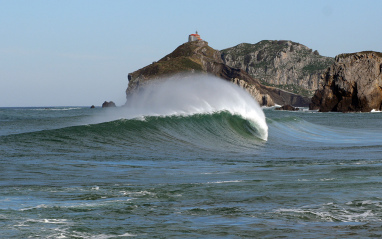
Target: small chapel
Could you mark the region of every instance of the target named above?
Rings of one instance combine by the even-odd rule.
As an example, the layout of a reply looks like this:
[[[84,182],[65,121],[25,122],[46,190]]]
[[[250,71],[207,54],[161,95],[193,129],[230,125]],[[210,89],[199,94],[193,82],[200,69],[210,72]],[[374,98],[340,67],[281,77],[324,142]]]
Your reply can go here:
[[[200,36],[196,30],[196,33],[194,34],[190,34],[188,38],[188,42],[197,41],[198,40],[202,40],[200,37]]]

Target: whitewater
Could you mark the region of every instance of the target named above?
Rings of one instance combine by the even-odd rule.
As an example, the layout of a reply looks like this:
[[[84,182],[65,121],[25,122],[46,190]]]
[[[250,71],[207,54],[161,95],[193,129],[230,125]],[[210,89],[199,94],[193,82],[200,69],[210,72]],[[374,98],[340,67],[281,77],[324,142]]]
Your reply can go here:
[[[126,109],[120,112],[119,117],[130,118],[128,119],[147,116],[188,116],[200,114],[209,114],[218,113],[224,111],[231,113],[233,115],[237,115],[249,121],[258,132],[257,136],[263,140],[267,140],[268,134],[268,128],[266,123],[265,116],[258,103],[244,90],[236,85],[213,76],[196,74],[187,76],[174,76],[159,80],[146,86],[142,90],[128,98],[126,104]]]
[[[382,218],[382,174],[382,113],[322,113],[306,110],[295,112],[277,111],[272,108],[262,108],[244,91],[233,84],[208,76],[182,78],[170,78],[152,85],[128,99],[125,107],[112,108],[66,107],[0,108],[0,237],[5,238],[184,238],[212,238],[273,238],[277,237],[316,238],[382,237],[380,226]]]

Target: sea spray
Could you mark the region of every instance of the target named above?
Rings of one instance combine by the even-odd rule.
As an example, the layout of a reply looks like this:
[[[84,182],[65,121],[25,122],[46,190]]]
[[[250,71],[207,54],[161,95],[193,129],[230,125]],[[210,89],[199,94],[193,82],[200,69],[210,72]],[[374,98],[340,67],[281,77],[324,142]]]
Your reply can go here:
[[[244,90],[238,86],[213,76],[193,74],[188,76],[175,76],[160,80],[154,81],[146,86],[142,89],[129,96],[122,117],[129,118],[137,118],[147,116],[171,116],[175,115],[186,116],[197,114],[209,114],[223,111],[227,111],[234,115],[238,115],[249,121],[258,132],[258,137],[264,140],[268,139],[268,127],[266,123],[265,116],[258,103]]]

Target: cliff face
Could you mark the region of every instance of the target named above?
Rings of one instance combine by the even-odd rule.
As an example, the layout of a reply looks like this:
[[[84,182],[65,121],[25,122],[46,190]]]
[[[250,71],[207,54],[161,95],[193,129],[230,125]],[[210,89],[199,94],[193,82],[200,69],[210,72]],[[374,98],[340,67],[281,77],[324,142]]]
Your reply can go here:
[[[333,111],[345,112],[354,111],[369,112],[373,109],[378,110],[382,110],[382,53],[378,52],[361,52],[350,54],[343,54],[336,56],[334,64],[328,68],[326,72],[322,76],[322,84],[316,92],[312,99],[310,109],[318,109],[322,112]]]
[[[318,87],[321,75],[325,70],[329,66],[334,62],[334,58],[328,57],[320,56],[318,52],[311,49],[301,44],[290,41],[273,41],[265,40],[255,44],[251,44],[243,43],[231,48],[226,49],[221,51],[224,63],[231,67],[238,68],[243,70],[253,77],[259,79],[263,84],[275,86],[279,88],[299,94],[308,96],[312,96],[314,92]]]
[[[182,44],[171,53],[162,58],[162,59],[134,72],[129,74],[129,84],[126,91],[127,97],[152,80],[161,78],[167,75],[189,73],[209,73],[234,83],[245,89],[262,105],[271,106],[275,104],[290,104],[298,106],[307,106],[311,102],[309,98],[283,91],[276,88],[262,85],[259,80],[255,79],[243,70],[233,68],[224,64],[220,52],[208,46],[208,43],[204,41],[195,41]]]

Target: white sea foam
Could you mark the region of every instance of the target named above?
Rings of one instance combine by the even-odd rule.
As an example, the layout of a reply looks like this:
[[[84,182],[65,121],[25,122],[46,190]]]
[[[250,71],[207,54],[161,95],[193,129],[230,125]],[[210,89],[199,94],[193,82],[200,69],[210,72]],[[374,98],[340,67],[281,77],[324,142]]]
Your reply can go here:
[[[40,224],[41,227],[45,227],[44,224],[48,224],[60,226],[65,226],[72,225],[72,222],[66,219],[28,219],[30,218],[23,220],[18,221],[20,222],[16,224],[14,224],[14,227],[28,227],[32,224]]]
[[[96,239],[107,239],[112,238],[129,237],[133,237],[138,236],[130,233],[123,233],[125,234],[118,235],[114,235],[102,234],[90,236],[87,238]]]
[[[139,191],[135,192],[127,191],[122,191],[118,192],[120,193],[124,196],[132,197],[149,196],[155,196],[156,194],[151,192],[145,191]],[[128,199],[126,200],[130,200],[132,199]]]
[[[19,209],[19,211],[26,211],[36,209],[44,208],[48,208],[49,206],[45,204],[40,204],[42,205],[37,205],[37,206],[25,208]]]
[[[244,182],[241,180],[228,180],[226,181],[222,181],[208,182],[208,184],[218,184],[227,183],[231,183]]]
[[[334,178],[324,178],[320,179],[320,181],[332,181],[336,179]]]
[[[128,106],[121,116],[127,118],[135,118],[145,116],[169,116],[176,115],[185,116],[197,114],[206,114],[227,111],[233,114],[238,115],[250,121],[259,132],[259,137],[266,141],[268,137],[268,127],[266,123],[265,116],[258,103],[244,90],[238,86],[213,76],[194,74],[186,77],[179,77],[175,76],[167,79],[159,80],[144,87],[144,89],[128,98],[126,106]]]
[[[41,219],[37,220],[29,220],[27,221],[34,222],[42,223],[51,224],[67,224],[68,222],[68,220],[66,219]]]
[[[354,207],[354,205],[359,203],[349,202],[345,204],[347,206],[341,206],[331,202],[330,203],[322,204],[321,206],[317,206],[311,205],[298,208],[282,208],[275,210],[275,213],[280,214],[293,215],[297,214],[298,215],[300,214],[310,216],[308,215],[313,215],[321,220],[331,222],[335,221],[348,222],[368,222],[375,221],[379,222],[382,221],[372,210],[361,207]],[[362,206],[372,205],[374,206],[374,202],[367,200],[360,202]]]
[[[305,182],[306,181],[311,181],[307,179],[299,179],[296,181],[301,181]]]
[[[382,203],[381,201],[367,200],[359,201],[361,200],[358,200],[354,201],[350,201],[345,204],[348,205],[352,205],[363,206],[370,205],[378,207],[382,207]]]
[[[63,108],[59,107],[48,107],[44,108],[33,108],[29,110],[36,111],[44,111],[48,110],[53,111],[63,111],[76,110],[83,109],[80,107],[67,107]]]

